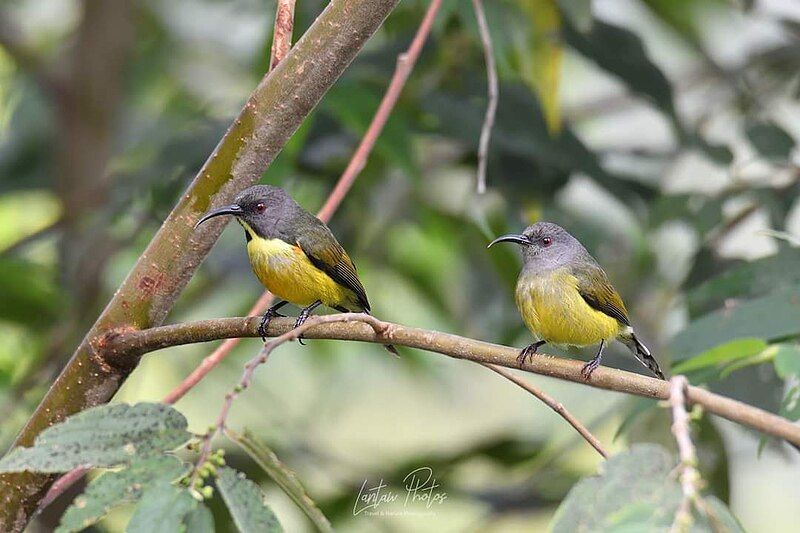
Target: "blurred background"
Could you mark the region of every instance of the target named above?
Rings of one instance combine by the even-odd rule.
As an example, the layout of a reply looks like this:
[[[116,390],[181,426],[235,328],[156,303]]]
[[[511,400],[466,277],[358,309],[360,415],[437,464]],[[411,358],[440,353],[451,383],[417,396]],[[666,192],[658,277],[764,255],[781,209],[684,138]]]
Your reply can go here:
[[[521,260],[513,246],[484,249],[492,237],[546,218],[566,226],[597,257],[627,302],[634,324],[666,370],[704,352],[706,361],[691,372],[692,382],[798,420],[800,307],[800,171],[796,146],[800,128],[800,3],[792,0],[510,0],[485,2],[500,78],[499,112],[490,147],[487,194],[475,194],[476,150],[486,104],[486,70],[471,1],[445,0],[430,38],[376,149],[330,225],[359,268],[377,317],[520,347],[532,342],[513,304],[513,288]],[[5,0],[0,11],[0,442],[5,449],[267,69],[275,5],[268,0],[142,0]],[[250,427],[294,470],[337,529],[345,531],[545,531],[559,503],[576,480],[596,472],[601,460],[558,416],[520,389],[480,366],[406,349],[395,359],[374,345],[326,341],[282,347],[258,373],[255,385],[235,404],[231,427]],[[318,209],[350,158],[427,6],[427,1],[404,0],[266,172],[262,182],[283,186],[309,211]],[[800,519],[800,455],[794,450],[719,419],[703,416],[695,436],[707,490],[724,500],[748,531],[792,531]],[[616,452],[638,442],[658,442],[674,450],[668,411],[656,403],[535,376],[524,376],[557,398]],[[168,318],[172,322],[245,314],[262,290],[249,269],[241,229],[230,224]],[[148,355],[117,397],[122,401],[159,400],[215,347],[195,345]],[[353,515],[358,489],[383,479],[396,489],[417,466],[430,466],[447,499],[440,505],[397,505],[389,516]],[[260,341],[249,339],[177,405],[197,432],[205,431]],[[236,447],[229,448],[228,461],[262,484],[287,531],[311,530],[302,513]],[[297,0],[296,38],[326,4],[318,0]],[[645,370],[615,345],[603,363],[639,372]],[[121,531],[129,512],[122,508],[95,529]],[[50,512],[35,527],[46,530],[58,521]],[[216,524],[224,532],[227,518],[219,505]]]

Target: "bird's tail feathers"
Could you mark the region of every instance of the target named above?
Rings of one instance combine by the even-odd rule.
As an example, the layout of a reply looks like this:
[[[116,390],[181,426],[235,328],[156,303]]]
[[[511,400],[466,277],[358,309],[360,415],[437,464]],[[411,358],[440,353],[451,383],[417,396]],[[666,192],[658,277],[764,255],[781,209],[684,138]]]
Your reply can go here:
[[[637,337],[633,331],[619,339],[627,346],[640,362],[654,374],[662,380],[666,380],[666,379],[657,362],[649,350]]]

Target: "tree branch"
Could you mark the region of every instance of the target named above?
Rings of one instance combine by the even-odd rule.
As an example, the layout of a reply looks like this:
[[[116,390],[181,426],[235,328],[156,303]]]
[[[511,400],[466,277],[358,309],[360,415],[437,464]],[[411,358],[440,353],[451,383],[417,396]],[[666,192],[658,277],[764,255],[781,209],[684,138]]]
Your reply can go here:
[[[482,365],[490,369],[514,383],[530,393],[556,412],[574,428],[603,458],[607,458],[608,454],[598,439],[575,417],[558,401],[541,390],[502,367],[492,364],[482,363]]]
[[[138,363],[138,358],[126,357],[107,361],[103,344],[109,331],[133,331],[158,325],[162,322],[180,293],[223,229],[224,222],[211,223],[206,231],[194,233],[193,225],[209,207],[231,201],[238,191],[256,182],[290,137],[395,6],[399,0],[333,0],[281,63],[259,84],[236,119],[76,351],[16,440],[15,445],[31,445],[36,435],[46,428],[81,410],[107,402]],[[0,531],[21,531],[55,476],[33,473],[0,474]]]
[[[692,506],[698,506],[700,486],[702,482],[701,477],[697,469],[698,461],[696,450],[690,436],[690,419],[686,409],[686,392],[689,385],[685,375],[673,376],[669,383],[670,393],[669,402],[671,407],[673,419],[672,430],[677,442],[681,462],[679,466],[680,472],[680,479],[683,496],[673,523],[670,529],[670,533],[683,533],[690,530],[693,522],[692,511]]]
[[[490,343],[450,334],[384,322],[384,334],[376,334],[372,327],[357,323],[316,324],[317,317],[311,317],[308,322],[314,324],[304,334],[304,338],[349,340],[405,346],[442,354],[455,358],[519,369],[517,361],[519,349]],[[103,341],[108,359],[138,357],[149,352],[172,346],[216,340],[233,337],[258,337],[259,317],[205,320],[165,326],[138,331],[112,332]],[[528,361],[521,369],[533,373],[603,389],[655,399],[666,400],[670,398],[669,383],[655,378],[606,367],[599,367],[587,382],[580,373],[584,362],[541,354]],[[688,401],[701,405],[709,412],[759,431],[785,440],[795,445],[800,445],[800,426],[782,417],[695,386],[690,386],[685,390]],[[271,320],[268,332],[269,336],[281,335],[293,328],[293,318],[279,318]]]

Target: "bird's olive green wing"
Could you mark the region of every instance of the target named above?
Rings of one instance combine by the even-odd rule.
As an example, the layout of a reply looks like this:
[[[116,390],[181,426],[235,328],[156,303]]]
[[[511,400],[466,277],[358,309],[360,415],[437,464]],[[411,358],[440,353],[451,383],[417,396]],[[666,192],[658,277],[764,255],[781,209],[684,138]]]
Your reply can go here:
[[[370,307],[365,290],[358,277],[354,264],[332,233],[322,222],[314,218],[314,222],[306,225],[297,237],[297,244],[306,255],[314,266],[324,272],[339,284],[349,289],[355,294],[358,301],[365,311],[369,311]]]
[[[584,300],[593,308],[604,313],[625,325],[630,326],[627,310],[621,298],[610,282],[605,272],[596,263],[591,262],[572,269],[573,273],[578,280],[577,289]]]

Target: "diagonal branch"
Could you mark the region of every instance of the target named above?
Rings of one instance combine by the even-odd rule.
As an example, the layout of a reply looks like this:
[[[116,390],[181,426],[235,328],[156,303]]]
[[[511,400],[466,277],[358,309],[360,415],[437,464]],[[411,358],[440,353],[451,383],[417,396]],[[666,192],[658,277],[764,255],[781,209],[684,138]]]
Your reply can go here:
[[[504,377],[529,392],[552,409],[568,422],[603,458],[607,458],[608,454],[598,439],[573,415],[558,401],[544,392],[503,367],[491,364],[482,363],[482,365]]]
[[[323,12],[287,56],[257,87],[238,116],[133,268],[17,438],[15,445],[29,445],[42,430],[81,410],[107,402],[111,398],[138,363],[138,358],[126,357],[107,361],[103,344],[109,331],[132,331],[159,325],[223,229],[224,223],[211,224],[207,232],[193,233],[193,225],[208,208],[231,200],[236,192],[258,181],[263,173],[290,137],[395,6],[399,0],[332,0]],[[55,476],[33,473],[0,474],[0,531],[21,531]]]
[[[399,345],[433,352],[461,359],[513,368],[520,368],[517,362],[518,349],[445,333],[384,322],[385,332],[379,335],[371,327],[358,323],[317,324],[313,316],[308,322],[314,324],[303,335],[309,339],[335,339]],[[159,327],[140,331],[110,333],[104,343],[108,359],[137,357],[149,352],[172,346],[216,340],[232,337],[258,337],[259,317],[213,319]],[[666,400],[670,397],[669,382],[630,372],[603,367],[598,368],[588,381],[580,374],[584,362],[541,354],[526,363],[521,369],[533,373],[603,389],[650,398]],[[758,408],[708,391],[699,387],[689,386],[686,390],[687,400],[702,406],[709,412],[759,431],[785,440],[794,445],[800,445],[800,427],[786,419]],[[271,336],[281,335],[292,329],[295,319],[273,319],[267,332]]]

